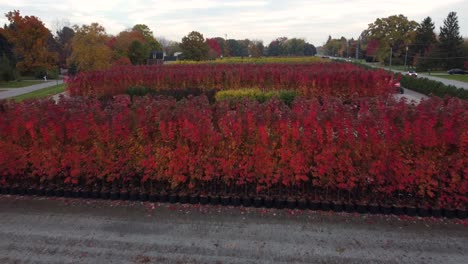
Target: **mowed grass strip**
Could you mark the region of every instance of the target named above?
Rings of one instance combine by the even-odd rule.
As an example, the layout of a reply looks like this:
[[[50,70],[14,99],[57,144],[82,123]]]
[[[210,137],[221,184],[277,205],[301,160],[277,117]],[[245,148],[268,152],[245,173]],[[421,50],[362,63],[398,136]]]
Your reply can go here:
[[[468,75],[452,75],[446,74],[448,75],[435,75],[433,76],[438,77],[446,79],[454,80],[464,82],[468,82]]]
[[[18,102],[21,101],[29,99],[37,99],[46,97],[61,93],[65,91],[65,84],[61,84],[50,87],[49,87],[24,94],[10,98]]]
[[[44,81],[42,80],[24,80],[20,81],[11,81],[7,82],[3,81],[0,81],[0,88],[21,88],[34,85],[37,84],[44,83]]]

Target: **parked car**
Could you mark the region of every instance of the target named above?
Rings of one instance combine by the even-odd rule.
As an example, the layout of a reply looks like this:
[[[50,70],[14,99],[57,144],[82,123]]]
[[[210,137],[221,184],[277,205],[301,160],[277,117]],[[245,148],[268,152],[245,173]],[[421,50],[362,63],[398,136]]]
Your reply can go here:
[[[391,80],[390,83],[391,87],[392,85],[393,87],[397,93],[404,94],[404,90],[401,86],[400,82],[396,80]]]
[[[452,69],[447,71],[450,75],[457,74],[468,74],[468,71],[465,71],[461,69]]]
[[[406,75],[416,77],[419,75],[413,70],[411,70],[407,72]]]

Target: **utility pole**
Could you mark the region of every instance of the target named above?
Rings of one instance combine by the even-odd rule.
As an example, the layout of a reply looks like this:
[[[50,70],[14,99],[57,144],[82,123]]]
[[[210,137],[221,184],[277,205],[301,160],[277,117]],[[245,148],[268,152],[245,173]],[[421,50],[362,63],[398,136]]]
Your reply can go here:
[[[406,46],[405,61],[404,66],[406,69],[407,65],[407,60],[408,46]]]
[[[360,44],[360,38],[359,36],[358,41],[356,44],[356,50],[355,53],[356,59],[357,61],[359,57],[358,56],[358,52]]]
[[[393,46],[391,46],[390,53],[389,67],[391,71],[392,63],[392,58]]]

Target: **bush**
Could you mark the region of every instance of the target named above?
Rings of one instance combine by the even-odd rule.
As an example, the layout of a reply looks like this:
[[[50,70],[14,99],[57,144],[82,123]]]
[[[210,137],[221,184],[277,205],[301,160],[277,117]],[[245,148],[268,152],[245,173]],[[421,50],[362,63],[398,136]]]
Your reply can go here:
[[[259,89],[238,89],[236,90],[226,90],[217,92],[215,96],[216,101],[231,100],[229,101],[236,100],[240,100],[246,98],[250,99],[255,100],[262,103],[274,97],[278,98],[290,106],[294,100],[297,95],[296,91],[290,90],[268,91],[262,91]]]
[[[153,90],[147,87],[143,86],[133,86],[126,89],[126,94],[130,95],[131,99],[135,96],[146,96],[144,95],[161,96],[172,97],[178,101],[191,96],[196,96],[205,95],[210,102],[215,102],[214,97],[217,91],[212,89],[210,90],[204,90],[196,88],[175,89],[159,90]]]
[[[458,88],[452,85],[446,85],[441,82],[419,77],[415,78],[411,76],[402,76],[400,83],[404,87],[411,90],[419,92],[426,95],[432,95],[436,96],[441,97],[449,96],[456,97],[463,99],[468,99],[468,91],[462,88]]]
[[[316,99],[296,98],[292,106],[288,108],[281,100],[270,100],[262,104],[254,100],[242,99],[234,103],[223,101],[210,104],[205,96],[195,97],[179,101],[165,98],[135,97],[133,101],[127,96],[117,96],[105,103],[93,98],[64,98],[57,103],[51,99],[18,103],[0,101],[0,186],[19,186],[27,187],[51,186],[63,188],[94,188],[103,186],[149,192],[177,192],[246,195],[288,195],[294,197],[313,197],[325,200],[352,199],[357,202],[400,203],[404,205],[435,205],[455,208],[467,205],[468,131],[468,101],[455,98],[446,99],[432,98],[417,105],[411,105],[392,99],[385,100],[365,99],[346,104],[340,100],[325,98],[320,102]]]

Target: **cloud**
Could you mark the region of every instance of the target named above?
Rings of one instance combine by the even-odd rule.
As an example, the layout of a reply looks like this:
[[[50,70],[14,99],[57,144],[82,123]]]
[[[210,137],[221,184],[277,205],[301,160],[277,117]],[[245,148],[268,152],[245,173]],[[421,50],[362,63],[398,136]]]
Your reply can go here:
[[[34,15],[40,18],[50,29],[56,20],[68,19],[72,24],[86,24],[97,22],[103,25],[109,34],[115,34],[138,23],[147,24],[156,35],[179,41],[185,35],[193,30],[201,32],[207,37],[223,36],[227,34],[229,38],[246,39],[263,39],[266,43],[280,36],[304,38],[316,45],[322,45],[329,35],[336,37],[357,37],[374,19],[402,13],[410,19],[420,22],[425,16],[432,16],[437,28],[442,25],[444,19],[450,11],[458,11],[461,34],[468,37],[468,18],[461,15],[468,13],[468,0],[450,0],[438,1],[416,0],[396,0],[376,2],[375,0],[350,0],[346,1],[330,0],[292,0],[288,1],[268,0],[237,1],[233,0],[175,0],[171,1],[153,0],[136,0],[132,1],[114,0],[63,0],[58,2],[49,0],[22,0],[10,1],[0,0],[0,6],[7,12],[18,8],[23,15]],[[2,16],[0,23],[7,23],[6,19]]]

